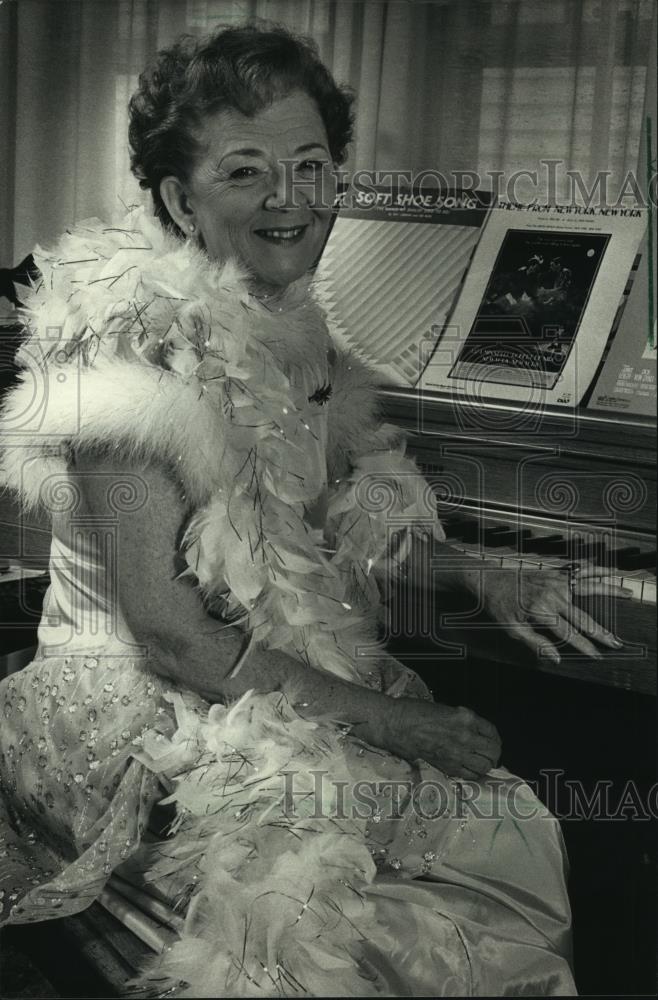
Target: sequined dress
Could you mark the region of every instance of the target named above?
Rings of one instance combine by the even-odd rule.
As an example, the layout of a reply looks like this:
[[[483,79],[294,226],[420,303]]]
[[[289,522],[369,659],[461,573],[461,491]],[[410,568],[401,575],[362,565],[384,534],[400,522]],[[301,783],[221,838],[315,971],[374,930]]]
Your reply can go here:
[[[3,728],[0,762],[3,788],[0,875],[4,920],[24,922],[77,913],[98,897],[110,873],[118,870],[134,881],[154,844],[147,830],[150,813],[165,791],[155,775],[134,758],[144,734],[171,711],[161,695],[169,687],[126,650],[127,627],[109,623],[103,569],[79,550],[70,552],[62,525],[54,534],[51,570],[53,582],[46,598],[40,639],[51,651],[2,683]],[[499,768],[482,781],[477,818],[464,804],[464,785],[419,762],[414,767],[382,752],[354,746],[355,766],[369,782],[376,776],[422,787],[422,809],[407,808],[402,820],[390,821],[390,799],[381,798],[368,825],[369,845],[379,871],[371,890],[380,921],[390,934],[388,953],[379,948],[370,956],[381,977],[383,995],[573,995],[575,991],[568,963],[570,922],[565,883],[565,858],[559,826],[523,784]],[[382,688],[422,695],[422,684],[392,659],[363,679]],[[52,655],[53,630],[67,640],[62,655]],[[71,633],[73,607],[85,623],[75,639]],[[95,651],[89,636],[107,635]],[[113,649],[106,632],[123,636]],[[439,818],[432,819],[438,799],[442,805]]]

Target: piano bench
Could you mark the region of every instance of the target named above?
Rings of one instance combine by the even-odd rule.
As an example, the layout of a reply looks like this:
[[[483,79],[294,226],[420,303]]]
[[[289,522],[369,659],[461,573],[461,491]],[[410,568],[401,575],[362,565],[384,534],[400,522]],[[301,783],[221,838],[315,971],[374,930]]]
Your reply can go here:
[[[126,995],[128,984],[154,953],[97,902],[81,913],[74,916],[40,923],[6,926],[0,936],[3,961],[0,970],[0,995],[3,999],[48,997],[67,998],[114,998]]]

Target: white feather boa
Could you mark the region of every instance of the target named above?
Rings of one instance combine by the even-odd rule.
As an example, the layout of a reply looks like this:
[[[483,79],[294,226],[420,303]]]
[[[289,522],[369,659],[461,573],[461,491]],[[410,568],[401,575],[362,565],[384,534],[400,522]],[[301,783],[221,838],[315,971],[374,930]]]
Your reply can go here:
[[[64,472],[68,447],[96,448],[134,462],[155,460],[175,470],[194,514],[183,539],[189,570],[206,596],[221,600],[229,618],[242,621],[257,642],[284,650],[316,668],[359,682],[354,651],[374,643],[373,614],[380,598],[372,569],[389,561],[392,531],[403,536],[396,558],[403,559],[414,530],[443,537],[427,485],[405,453],[398,429],[377,424],[373,379],[361,364],[336,350],[306,284],[290,288],[273,313],[249,294],[243,276],[232,263],[219,267],[197,249],[168,235],[140,209],[112,228],[92,219],[67,233],[51,252],[34,252],[43,279],[36,289],[23,293],[31,334],[20,354],[25,367],[21,385],[10,393],[1,423],[6,481],[21,491],[27,503],[38,503],[51,477]],[[322,428],[319,403],[310,397],[309,386],[332,391],[326,403],[327,447],[317,440]],[[325,529],[310,526],[307,513],[324,495],[329,474]],[[336,553],[327,559],[327,535]]]
[[[246,695],[230,708],[215,704],[209,711],[200,699],[172,695],[177,727],[174,735],[147,734],[140,759],[169,785],[178,811],[171,840],[153,850],[152,862],[145,874],[147,881],[163,887],[181,886],[179,901],[183,906],[191,895],[180,940],[153,959],[136,983],[143,995],[195,997],[310,996],[378,996],[386,992],[386,984],[369,961],[364,943],[389,954],[393,946],[388,929],[377,921],[375,905],[366,895],[377,871],[366,842],[366,820],[353,818],[350,792],[360,779],[355,752],[347,753],[346,734],[329,721],[303,721],[282,695]]]

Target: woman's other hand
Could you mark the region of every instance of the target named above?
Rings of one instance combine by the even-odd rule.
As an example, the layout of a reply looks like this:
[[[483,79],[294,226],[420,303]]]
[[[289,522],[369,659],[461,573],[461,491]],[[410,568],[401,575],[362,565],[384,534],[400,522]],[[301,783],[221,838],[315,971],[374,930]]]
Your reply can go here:
[[[513,637],[528,646],[536,655],[560,662],[559,647],[568,644],[584,655],[600,659],[602,655],[596,643],[614,649],[622,648],[623,642],[597,622],[574,602],[574,597],[628,597],[628,591],[614,584],[606,570],[587,563],[574,563],[562,570],[525,571],[486,569],[480,574],[475,589],[479,591],[483,610]]]
[[[377,743],[410,762],[420,758],[451,776],[467,778],[478,778],[497,766],[501,751],[501,741],[495,726],[464,706],[457,708],[411,698],[391,698],[391,709],[384,738]]]

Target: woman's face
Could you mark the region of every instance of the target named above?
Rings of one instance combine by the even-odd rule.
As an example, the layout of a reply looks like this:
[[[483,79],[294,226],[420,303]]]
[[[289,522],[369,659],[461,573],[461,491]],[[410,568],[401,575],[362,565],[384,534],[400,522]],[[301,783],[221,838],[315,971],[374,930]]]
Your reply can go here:
[[[246,117],[234,110],[219,112],[205,120],[201,138],[207,148],[192,172],[188,186],[188,203],[197,229],[210,257],[217,260],[236,258],[249,270],[254,280],[254,290],[266,293],[283,288],[306,272],[320,253],[327,233],[335,191],[333,170],[326,131],[315,103],[304,93],[294,92],[274,102],[254,117]]]

